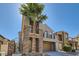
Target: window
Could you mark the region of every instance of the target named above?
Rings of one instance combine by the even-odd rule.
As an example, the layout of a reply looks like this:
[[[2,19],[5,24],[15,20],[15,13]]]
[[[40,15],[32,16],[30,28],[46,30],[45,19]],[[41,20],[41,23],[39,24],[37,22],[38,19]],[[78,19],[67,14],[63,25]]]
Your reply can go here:
[[[44,37],[47,38],[48,38],[48,32],[46,30],[44,33]]]
[[[54,40],[55,38],[55,33],[53,36]]]
[[[52,33],[49,33],[49,38],[52,39]]]
[[[52,33],[50,36],[51,40],[52,38]]]
[[[53,39],[55,39],[55,34],[51,35],[53,36]]]
[[[66,33],[65,38],[66,39],[68,39],[68,35]]]

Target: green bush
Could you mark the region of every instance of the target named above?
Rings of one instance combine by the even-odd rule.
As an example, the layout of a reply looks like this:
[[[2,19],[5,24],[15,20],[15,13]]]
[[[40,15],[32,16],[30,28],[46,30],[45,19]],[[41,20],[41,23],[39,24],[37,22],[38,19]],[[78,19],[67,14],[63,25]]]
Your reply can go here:
[[[63,49],[64,51],[69,52],[73,49],[72,48],[71,46],[64,46]]]

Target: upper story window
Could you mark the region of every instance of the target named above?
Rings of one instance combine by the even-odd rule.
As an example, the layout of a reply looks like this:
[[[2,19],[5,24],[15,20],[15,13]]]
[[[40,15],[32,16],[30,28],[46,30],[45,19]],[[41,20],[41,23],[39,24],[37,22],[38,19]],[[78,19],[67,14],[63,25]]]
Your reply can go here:
[[[54,40],[55,38],[55,34],[53,32],[52,37]]]
[[[66,39],[68,39],[68,35],[66,33],[65,38]]]
[[[44,37],[47,38],[48,38],[48,32],[46,30],[44,33]]]
[[[46,30],[43,34],[43,36],[44,38],[55,39],[55,34],[51,32],[50,33],[47,31]]]
[[[52,33],[49,33],[49,38],[52,39]]]
[[[53,39],[55,39],[55,33],[53,36]]]

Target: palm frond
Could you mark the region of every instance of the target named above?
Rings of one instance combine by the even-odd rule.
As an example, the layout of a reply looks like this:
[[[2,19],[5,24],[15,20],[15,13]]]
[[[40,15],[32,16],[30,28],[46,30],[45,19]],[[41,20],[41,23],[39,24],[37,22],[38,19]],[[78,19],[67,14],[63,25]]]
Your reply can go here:
[[[38,22],[42,22],[41,23],[48,18],[46,15],[40,15],[38,18]]]
[[[22,4],[20,8],[18,9],[20,9],[20,13],[23,15],[30,17],[32,20],[42,22],[42,21],[47,19],[47,16],[42,14],[42,13],[44,9],[44,5],[43,4],[35,3],[28,3],[26,4]]]

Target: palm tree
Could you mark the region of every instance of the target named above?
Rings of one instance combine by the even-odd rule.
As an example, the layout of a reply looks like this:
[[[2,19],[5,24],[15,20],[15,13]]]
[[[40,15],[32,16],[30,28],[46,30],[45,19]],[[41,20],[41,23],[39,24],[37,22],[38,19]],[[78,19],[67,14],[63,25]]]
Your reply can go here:
[[[36,21],[38,23],[42,22],[41,23],[48,18],[47,17],[47,16],[43,14],[44,6],[43,4],[33,3],[29,3],[27,4],[22,4],[20,8],[20,13],[25,16],[29,19],[31,19],[33,21],[33,25],[34,23],[33,29],[35,29]]]

